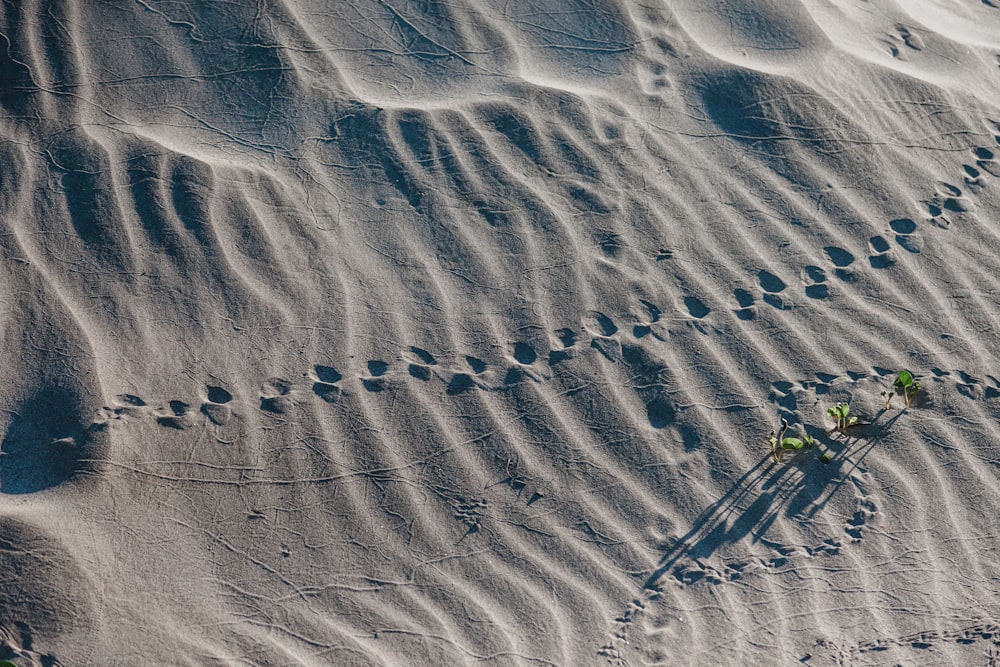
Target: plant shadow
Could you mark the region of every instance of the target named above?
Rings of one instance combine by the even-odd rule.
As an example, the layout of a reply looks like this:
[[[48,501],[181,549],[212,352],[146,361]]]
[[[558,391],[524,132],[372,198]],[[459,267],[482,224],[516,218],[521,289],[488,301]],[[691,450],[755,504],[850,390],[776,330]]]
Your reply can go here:
[[[682,560],[697,560],[709,557],[721,548],[750,536],[755,541],[775,546],[764,537],[771,526],[782,515],[807,521],[821,511],[859,468],[869,453],[881,442],[904,411],[898,411],[892,418],[882,421],[886,412],[883,408],[868,424],[848,429],[848,433],[829,434],[815,429],[808,429],[816,439],[818,446],[800,451],[782,463],[776,463],[769,453],[735,481],[726,493],[697,517],[688,531],[663,553],[656,568],[645,581],[644,589],[659,590],[661,579],[679,569]],[[823,463],[817,450],[820,446],[830,459]]]

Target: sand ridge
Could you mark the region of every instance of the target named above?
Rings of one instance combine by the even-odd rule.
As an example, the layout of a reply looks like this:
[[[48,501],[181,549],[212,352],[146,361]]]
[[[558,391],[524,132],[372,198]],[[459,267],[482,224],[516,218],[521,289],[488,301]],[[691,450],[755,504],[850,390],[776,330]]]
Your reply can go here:
[[[992,664],[1000,657],[996,514],[1000,392],[996,213],[1000,200],[1000,16],[995,2],[630,2],[366,2],[166,3],[17,2],[0,5],[0,331],[7,353],[0,389],[0,657],[21,664],[361,665]],[[775,463],[766,440],[781,419],[818,442]],[[901,367],[914,371],[923,389],[907,410],[880,397]],[[825,409],[843,400],[871,426],[834,434]]]

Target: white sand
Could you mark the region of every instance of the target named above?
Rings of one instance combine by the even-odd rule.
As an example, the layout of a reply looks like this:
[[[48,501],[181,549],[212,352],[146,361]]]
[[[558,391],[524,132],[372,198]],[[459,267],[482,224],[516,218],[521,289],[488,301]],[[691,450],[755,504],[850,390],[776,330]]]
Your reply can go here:
[[[985,665],[1000,662],[1000,307],[1000,0],[772,0],[357,2],[21,2],[0,4],[0,335],[5,353],[0,382],[0,656],[21,665]],[[782,418],[817,437],[817,446],[773,461],[765,438]],[[887,411],[879,394],[905,366],[924,386],[909,410],[898,397]],[[828,435],[826,409],[841,400],[871,426]]]

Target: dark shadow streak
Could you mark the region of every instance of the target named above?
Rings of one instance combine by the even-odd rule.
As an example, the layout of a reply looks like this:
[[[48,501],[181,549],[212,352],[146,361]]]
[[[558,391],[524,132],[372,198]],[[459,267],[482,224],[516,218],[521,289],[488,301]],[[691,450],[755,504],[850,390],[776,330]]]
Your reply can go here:
[[[748,534],[763,535],[784,508],[785,514],[809,518],[824,507],[878,443],[882,441],[894,423],[906,411],[901,411],[879,426],[878,422],[885,412],[883,408],[861,434],[836,448],[840,451],[826,464],[809,465],[809,471],[789,463],[777,464],[769,454],[738,479],[723,497],[706,509],[695,521],[691,529],[663,554],[657,568],[644,583],[644,589],[657,590],[661,579],[671,571],[682,558],[701,559],[709,556],[724,544],[737,542]],[[752,501],[745,510],[738,508],[750,497]],[[795,471],[802,473],[798,479],[788,480]],[[827,442],[826,450],[830,450],[830,439],[823,437]]]

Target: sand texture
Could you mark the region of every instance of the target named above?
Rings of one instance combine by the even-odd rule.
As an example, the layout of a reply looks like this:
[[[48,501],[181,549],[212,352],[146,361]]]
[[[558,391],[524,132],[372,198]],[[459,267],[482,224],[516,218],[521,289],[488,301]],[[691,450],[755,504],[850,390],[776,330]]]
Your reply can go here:
[[[0,454],[0,656],[20,666],[63,665],[561,665],[994,665],[1000,656],[1000,0],[263,0],[259,2],[7,0],[0,4]],[[766,438],[782,419],[816,444],[774,461]],[[911,405],[879,396],[905,367],[922,383]],[[843,400],[866,425],[834,433],[826,409]]]

